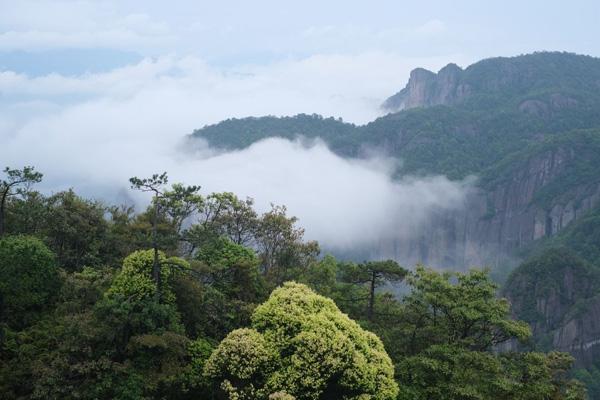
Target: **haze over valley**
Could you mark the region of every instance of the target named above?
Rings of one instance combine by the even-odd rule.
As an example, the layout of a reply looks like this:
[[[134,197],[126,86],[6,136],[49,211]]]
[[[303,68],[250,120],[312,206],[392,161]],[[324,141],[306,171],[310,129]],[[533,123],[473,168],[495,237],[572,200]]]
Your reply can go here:
[[[273,1],[208,3],[75,0],[0,2],[0,162],[0,290],[0,398],[4,399],[455,400],[573,400],[600,399],[600,44],[600,5],[588,0],[561,4],[543,1],[397,3],[390,1],[281,4]]]

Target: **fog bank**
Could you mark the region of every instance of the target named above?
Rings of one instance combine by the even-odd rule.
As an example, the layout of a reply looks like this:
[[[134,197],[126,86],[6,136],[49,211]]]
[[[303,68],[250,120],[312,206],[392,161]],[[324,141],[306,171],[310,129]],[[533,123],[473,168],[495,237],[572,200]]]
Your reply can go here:
[[[463,182],[450,182],[445,177],[410,178],[394,181],[391,177],[396,166],[391,160],[375,155],[366,160],[348,160],[335,155],[321,142],[292,142],[280,139],[263,140],[242,151],[221,153],[201,144],[192,155],[181,149],[182,139],[195,128],[230,117],[273,115],[291,115],[302,112],[339,116],[356,123],[366,122],[380,115],[378,107],[385,96],[402,86],[412,66],[443,64],[443,60],[406,60],[383,52],[351,56],[317,56],[258,67],[248,66],[236,72],[217,70],[196,58],[163,57],[103,73],[72,77],[51,75],[33,78],[11,72],[0,72],[0,141],[0,164],[15,167],[34,165],[46,175],[40,189],[50,192],[72,188],[89,197],[99,197],[111,202],[126,202],[140,199],[128,189],[128,177],[167,171],[173,181],[201,185],[204,195],[213,191],[232,191],[242,197],[253,197],[260,212],[268,210],[270,203],[286,205],[306,231],[307,238],[319,240],[326,248],[343,249],[372,246],[383,238],[409,238],[415,227],[423,226],[432,212],[460,207],[470,184]]]

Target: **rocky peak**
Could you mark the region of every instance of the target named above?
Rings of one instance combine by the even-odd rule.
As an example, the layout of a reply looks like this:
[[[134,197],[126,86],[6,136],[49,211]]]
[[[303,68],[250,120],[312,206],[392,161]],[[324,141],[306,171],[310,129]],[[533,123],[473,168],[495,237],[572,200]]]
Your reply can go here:
[[[449,64],[436,73],[420,68],[411,71],[409,82],[404,89],[387,99],[382,106],[385,111],[394,112],[417,107],[428,107],[438,105],[457,105],[468,97],[481,96],[486,107],[496,107],[499,101],[505,104],[519,103],[530,100],[522,106],[521,111],[539,116],[549,116],[555,109],[572,108],[577,106],[578,99],[572,94],[585,94],[582,98],[590,98],[596,96],[594,90],[600,81],[600,59],[568,53],[550,52],[542,52],[512,57],[500,57],[483,60],[472,65],[463,70],[455,64]]]
[[[422,68],[418,68],[411,71],[409,81],[406,87],[396,94],[387,99],[381,107],[385,110],[393,112],[412,108],[451,104],[464,97],[469,92],[461,83],[461,79],[463,71],[460,67],[455,64],[449,64],[440,70],[437,74],[428,70]]]

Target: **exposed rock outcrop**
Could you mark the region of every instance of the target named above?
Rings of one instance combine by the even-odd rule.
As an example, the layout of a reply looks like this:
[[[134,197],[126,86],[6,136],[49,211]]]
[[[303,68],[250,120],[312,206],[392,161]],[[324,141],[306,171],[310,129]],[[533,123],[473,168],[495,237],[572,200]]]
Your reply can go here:
[[[583,309],[575,315],[566,319],[563,325],[552,332],[552,347],[557,350],[561,351],[568,352],[574,356],[576,360],[576,366],[589,367],[600,358],[600,295],[589,300],[581,306]]]
[[[554,349],[572,354],[575,358],[577,367],[589,367],[600,355],[600,295],[597,288],[600,283],[600,272],[566,249],[554,249],[546,252],[522,265],[512,273],[503,292],[511,302],[514,316],[529,323],[532,329],[535,348],[542,350]],[[519,344],[511,343],[508,347],[514,349],[519,348]]]
[[[404,89],[387,99],[382,105],[383,111],[394,112],[417,107],[428,107],[438,105],[454,105],[462,103],[473,97],[477,97],[477,101],[493,108],[498,106],[498,102],[508,104],[513,100],[517,100],[525,112],[533,112],[538,113],[545,108],[558,109],[573,107],[579,102],[569,94],[594,90],[600,71],[585,65],[593,58],[564,53],[550,53],[542,52],[524,56],[492,58],[475,63],[463,70],[455,64],[449,64],[436,73],[420,68],[411,71],[409,82]],[[537,98],[541,94],[543,98]]]
[[[378,256],[391,257],[409,265],[420,262],[430,266],[452,268],[474,266],[486,266],[502,268],[513,267],[518,260],[511,257],[516,250],[538,239],[554,235],[600,204],[600,183],[582,184],[543,203],[536,200],[540,193],[562,175],[569,164],[575,161],[577,155],[571,149],[559,148],[541,154],[529,160],[524,168],[517,169],[489,190],[478,188],[468,195],[462,208],[454,211],[437,213],[411,240],[381,242]]]
[[[469,95],[470,89],[468,85],[462,83],[461,80],[463,70],[455,64],[448,64],[436,74],[423,68],[418,68],[412,71],[407,86],[398,93],[387,99],[381,107],[388,111],[398,111],[418,107],[425,107],[437,105],[447,105],[452,104],[461,100]]]

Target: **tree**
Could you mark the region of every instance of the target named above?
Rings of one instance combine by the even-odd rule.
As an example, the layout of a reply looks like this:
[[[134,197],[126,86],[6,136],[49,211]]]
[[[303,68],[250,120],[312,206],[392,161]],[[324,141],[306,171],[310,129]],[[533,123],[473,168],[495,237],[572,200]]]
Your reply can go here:
[[[61,281],[57,267],[54,254],[37,238],[21,236],[6,236],[0,240],[0,323],[6,323],[10,328],[20,329],[32,323],[42,311],[52,304],[60,287]]]
[[[253,208],[254,201],[250,198],[246,198],[246,200],[242,200],[238,198],[232,193],[227,192],[220,195],[226,200],[226,207],[225,212],[221,213],[220,217],[218,218],[219,222],[222,227],[222,233],[236,244],[245,246],[252,245],[258,224],[258,219],[257,214]]]
[[[261,296],[264,288],[263,280],[258,271],[259,260],[254,251],[251,249],[235,243],[226,238],[221,238],[213,243],[202,248],[196,256],[196,259],[202,262],[205,266],[202,272],[204,277],[203,281],[233,299],[250,302],[255,301]]]
[[[108,252],[106,244],[108,233],[108,224],[104,216],[106,208],[103,204],[85,199],[75,194],[74,190],[69,190],[52,195],[46,199],[46,205],[45,226],[42,231],[46,238],[45,241],[56,254],[61,267],[70,270],[77,270],[85,266],[97,266],[103,264],[107,257],[104,252]]]
[[[130,178],[131,188],[146,192],[151,192],[153,196],[153,203],[154,213],[152,221],[152,244],[154,255],[153,262],[152,275],[157,289],[155,293],[156,299],[160,299],[161,283],[161,277],[159,257],[158,240],[157,227],[160,210],[160,201],[164,194],[164,187],[168,182],[168,177],[166,171],[161,174],[155,174],[150,178],[146,178],[142,179],[135,177]]]
[[[273,292],[268,300],[257,308],[252,317],[252,329],[238,329],[229,334],[215,350],[205,365],[205,374],[215,382],[231,398],[267,399],[270,395],[294,397],[298,399],[395,399],[399,389],[394,380],[393,366],[380,340],[373,334],[364,330],[339,310],[333,301],[316,294],[305,285],[289,282]]]
[[[300,271],[291,274],[293,269],[306,268],[316,260],[320,250],[317,242],[303,243],[304,229],[295,227],[297,217],[286,217],[287,210],[285,206],[278,206],[272,205],[272,209],[268,212],[263,214],[259,222],[256,238],[258,249],[263,261],[263,268],[266,275],[276,284],[280,284],[287,279],[294,278],[290,275],[299,275]]]
[[[524,322],[511,320],[509,304],[505,299],[496,297],[497,286],[490,280],[486,271],[474,270],[467,273],[438,272],[420,267],[407,279],[413,291],[402,300],[401,309],[396,321],[393,345],[396,350],[394,357],[397,361],[396,371],[400,386],[400,399],[430,400],[489,399],[582,399],[579,383],[565,379],[564,373],[573,361],[569,355],[557,353],[533,353],[497,352],[499,345],[510,340],[526,340],[530,335],[529,326]]]
[[[184,220],[196,211],[201,205],[203,198],[196,193],[200,190],[200,186],[184,186],[181,184],[174,184],[171,190],[165,190],[168,180],[167,172],[160,174],[155,174],[151,177],[142,179],[135,177],[130,178],[131,187],[142,192],[150,192],[153,196],[152,204],[153,208],[152,229],[152,246],[154,253],[152,276],[156,284],[156,289],[155,296],[158,301],[161,295],[161,264],[159,260],[158,223],[161,213],[164,213],[169,216],[173,225],[176,229],[176,234],[180,233]]]
[[[222,193],[213,193],[207,196],[198,210],[198,216],[195,223],[184,233],[184,238],[190,245],[190,253],[194,253],[199,248],[214,241],[223,236],[227,237],[236,244],[247,246],[252,245],[255,241],[256,232],[258,224],[258,220],[256,212],[252,209],[253,199],[240,200],[235,194],[228,192]]]
[[[45,231],[49,226],[46,222],[48,213],[47,198],[37,191],[29,190],[21,196],[14,196],[6,200],[4,223],[4,234],[19,235],[27,235],[39,237],[44,239]]]
[[[411,293],[403,299],[403,314],[402,319],[407,341],[403,347],[415,353],[433,344],[458,344],[471,350],[480,351],[488,351],[500,344],[513,339],[525,340],[531,333],[527,323],[510,319],[510,305],[506,299],[496,297],[497,285],[491,281],[486,271],[472,270],[467,273],[438,272],[419,266],[415,273],[407,278],[412,289]]]
[[[401,267],[394,260],[386,260],[384,261],[374,261],[357,264],[352,264],[345,269],[344,280],[354,284],[365,285],[368,287],[367,320],[372,321],[374,316],[375,296],[376,289],[387,283],[395,283],[403,281],[409,271]]]
[[[152,276],[154,264],[154,254],[153,250],[139,250],[131,254],[124,259],[122,269],[115,278],[107,293],[119,294],[127,298],[136,299],[140,300],[146,298],[156,298],[157,285]],[[161,268],[161,281],[167,285],[163,285],[162,300],[167,303],[173,303],[175,300],[175,296],[170,287],[170,279],[174,272],[172,268]],[[176,257],[166,258],[164,254],[158,251],[159,265],[172,266],[185,271],[189,270],[189,264],[184,260]]]
[[[199,327],[204,334],[220,340],[232,330],[248,325],[253,311],[259,303],[265,299],[267,294],[264,278],[258,268],[260,261],[253,249],[234,243],[226,237],[222,237],[201,247],[195,256],[190,273],[192,279],[177,280],[178,288],[178,302],[186,312],[182,313],[185,320],[195,319],[194,325]],[[195,308],[189,304],[193,292],[198,293]],[[187,305],[181,300],[189,299]]]
[[[180,183],[176,183],[172,185],[171,189],[164,192],[162,197],[161,206],[170,219],[172,224],[174,227],[177,234],[181,234],[184,223],[188,217],[199,211],[204,203],[204,198],[197,193],[200,189],[200,186],[185,186]]]
[[[4,235],[5,231],[5,209],[7,200],[12,196],[25,194],[34,183],[39,183],[43,177],[42,173],[35,171],[34,167],[30,166],[26,166],[22,169],[11,169],[7,166],[3,171],[7,177],[0,181],[0,237]]]

